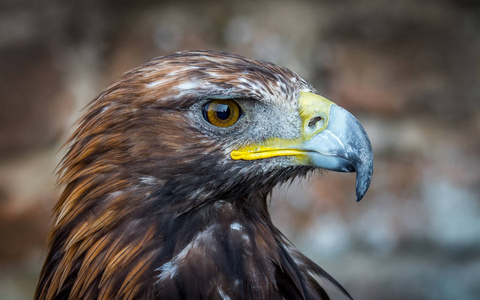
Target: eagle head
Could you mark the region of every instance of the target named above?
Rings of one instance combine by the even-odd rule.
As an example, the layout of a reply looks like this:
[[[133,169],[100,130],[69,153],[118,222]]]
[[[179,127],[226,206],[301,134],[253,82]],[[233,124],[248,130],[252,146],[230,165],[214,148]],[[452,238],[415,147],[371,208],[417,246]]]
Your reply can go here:
[[[362,126],[349,112],[317,94],[303,78],[288,69],[232,54],[206,51],[187,51],[156,58],[130,71],[91,102],[70,141],[67,153],[61,163],[59,183],[65,187],[54,210],[55,220],[49,239],[48,252],[36,292],[36,299],[118,298],[217,299],[329,299],[318,280],[322,278],[332,282],[348,296],[345,290],[323,270],[295,249],[281,234],[271,222],[265,198],[275,185],[316,169],[357,173],[356,188],[357,202],[363,197],[370,183],[373,170],[373,157],[370,142]]]

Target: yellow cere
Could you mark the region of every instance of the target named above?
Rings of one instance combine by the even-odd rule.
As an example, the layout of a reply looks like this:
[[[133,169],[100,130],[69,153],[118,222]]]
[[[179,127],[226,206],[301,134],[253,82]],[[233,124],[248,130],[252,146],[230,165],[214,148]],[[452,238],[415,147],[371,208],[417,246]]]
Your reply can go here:
[[[305,141],[311,139],[315,135],[322,131],[328,126],[331,106],[336,104],[331,101],[319,95],[308,92],[301,92],[298,100],[299,106],[299,113],[302,120],[303,130],[301,131],[301,135]],[[311,128],[309,124],[311,120],[319,117],[323,118],[321,122],[317,122],[315,127]]]
[[[302,150],[302,145],[311,138],[325,129],[328,125],[331,106],[336,104],[321,96],[308,92],[300,92],[298,101],[299,113],[302,123],[302,128],[299,129],[299,138],[291,139],[285,139],[277,137],[270,138],[258,144],[251,144],[231,152],[231,158],[235,160],[252,160],[268,158],[279,156],[295,156],[297,160],[302,161],[308,160],[307,151]]]

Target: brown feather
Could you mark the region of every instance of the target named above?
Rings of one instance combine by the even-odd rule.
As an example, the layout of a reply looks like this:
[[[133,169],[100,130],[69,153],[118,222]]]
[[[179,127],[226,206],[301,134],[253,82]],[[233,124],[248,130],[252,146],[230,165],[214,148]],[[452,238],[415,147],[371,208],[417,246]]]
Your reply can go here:
[[[59,183],[64,189],[54,209],[55,221],[49,237],[47,254],[35,295],[35,299],[195,299],[199,298],[222,299],[328,299],[328,295],[311,273],[341,286],[319,267],[294,250],[272,223],[268,212],[266,196],[277,183],[304,175],[312,169],[307,167],[281,168],[271,161],[233,162],[228,155],[232,146],[262,139],[262,131],[254,128],[250,131],[223,133],[203,128],[195,114],[201,115],[198,103],[213,98],[239,98],[260,109],[276,109],[282,105],[294,105],[299,90],[313,90],[306,81],[291,71],[274,65],[224,53],[193,51],[157,58],[127,73],[92,101],[68,142],[69,148],[59,168]]]

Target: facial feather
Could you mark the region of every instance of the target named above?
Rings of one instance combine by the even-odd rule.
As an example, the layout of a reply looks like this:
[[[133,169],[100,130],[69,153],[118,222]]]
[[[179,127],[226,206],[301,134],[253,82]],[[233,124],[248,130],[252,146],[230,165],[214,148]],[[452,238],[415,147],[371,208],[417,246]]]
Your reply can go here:
[[[310,274],[319,274],[337,284],[332,278],[312,262],[296,254],[271,222],[266,203],[266,196],[277,183],[307,174],[312,168],[289,166],[291,158],[283,157],[255,163],[231,160],[228,154],[232,146],[265,138],[264,131],[293,136],[288,126],[300,121],[293,113],[297,107],[296,100],[300,91],[313,91],[310,85],[294,72],[268,63],[260,62],[227,53],[193,51],[157,58],[127,73],[92,101],[68,143],[69,147],[60,167],[59,184],[65,188],[54,210],[55,220],[49,239],[47,256],[35,295],[35,299],[84,298],[169,298],[278,299],[291,297],[329,299],[323,289]],[[208,100],[219,99],[238,99],[256,115],[246,115],[235,129],[214,130],[201,119],[201,104]]]

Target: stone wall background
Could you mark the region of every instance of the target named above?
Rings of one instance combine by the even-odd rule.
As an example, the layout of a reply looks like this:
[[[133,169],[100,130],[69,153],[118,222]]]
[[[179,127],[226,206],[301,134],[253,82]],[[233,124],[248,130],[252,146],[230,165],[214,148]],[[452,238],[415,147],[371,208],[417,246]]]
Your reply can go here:
[[[299,1],[170,1],[108,1],[0,0],[0,299],[32,299],[44,255],[44,244],[50,225],[50,212],[59,193],[55,188],[55,168],[63,153],[60,149],[85,105],[124,72],[153,57],[185,49],[211,49],[229,51],[279,64],[293,69],[311,82],[320,93],[354,113],[364,125],[371,138],[375,154],[375,172],[371,188],[362,202],[354,203],[354,174],[327,173],[274,190],[271,206],[274,221],[293,242],[341,282],[355,299],[479,299],[480,289],[480,2],[472,0],[379,1],[375,0]]]

